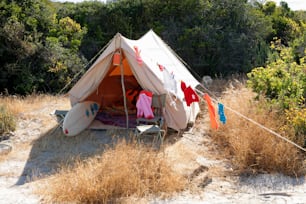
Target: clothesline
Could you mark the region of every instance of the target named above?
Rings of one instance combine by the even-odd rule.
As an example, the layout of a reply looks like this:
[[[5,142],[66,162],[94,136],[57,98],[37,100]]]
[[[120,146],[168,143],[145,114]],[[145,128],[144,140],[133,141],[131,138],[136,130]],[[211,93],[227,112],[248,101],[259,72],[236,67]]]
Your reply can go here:
[[[224,108],[225,108],[230,111],[241,117],[246,120],[269,132],[270,133],[293,145],[303,151],[306,152],[306,149],[295,143],[285,137],[274,131],[269,128],[268,128],[252,119],[231,108],[223,104]],[[196,90],[197,92],[201,94],[202,98],[206,93],[203,92],[197,89]],[[214,98],[216,97],[211,97],[212,99],[215,103],[219,103],[217,99]],[[202,88],[206,90],[210,93],[212,92],[206,88],[202,85],[201,86]]]
[[[222,104],[223,105],[222,107],[226,108],[226,109],[231,111],[237,115],[254,124],[263,129],[285,141],[293,145],[303,151],[306,152],[306,149],[302,147],[288,139],[284,137],[278,133],[270,129],[248,117],[229,107]],[[174,54],[188,69],[199,77],[199,75],[181,58],[166,44],[164,45],[167,45],[172,54]],[[195,90],[203,96],[200,98],[204,98],[205,94],[200,90],[197,89]],[[217,103],[219,103],[215,96],[212,94],[212,100]],[[213,93],[212,92],[202,85],[200,86],[208,92],[209,93]],[[214,114],[213,112],[212,114]]]

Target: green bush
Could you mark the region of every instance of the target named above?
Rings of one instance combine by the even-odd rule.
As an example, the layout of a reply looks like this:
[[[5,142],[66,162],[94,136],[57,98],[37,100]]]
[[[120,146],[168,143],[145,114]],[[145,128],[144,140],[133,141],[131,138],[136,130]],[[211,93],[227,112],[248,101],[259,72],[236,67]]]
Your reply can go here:
[[[261,94],[270,99],[272,103],[277,104],[283,110],[291,108],[301,108],[305,106],[306,88],[306,65],[304,57],[300,59],[300,64],[298,64],[294,61],[292,53],[291,48],[287,48],[275,47],[274,42],[271,47],[278,51],[279,51],[277,58],[273,62],[268,63],[266,67],[259,67],[252,70],[248,75],[248,86],[252,88],[256,93]]]
[[[286,124],[283,127],[283,129],[287,132],[293,132],[290,139],[300,145],[306,147],[306,108],[300,108],[302,109],[294,108],[296,109],[291,108],[291,109],[285,111],[286,120]]]
[[[9,111],[8,110],[5,106],[1,105],[0,108],[0,134],[2,134],[10,131],[14,131],[16,128],[16,123],[14,115]]]
[[[266,67],[262,67],[254,68],[248,75],[248,86],[252,88],[259,96],[264,95],[269,102],[279,108],[280,113],[284,113],[286,120],[283,128],[292,140],[304,146],[306,141],[306,121],[305,117],[306,109],[305,111],[306,85],[306,68],[305,57],[298,60],[299,64],[294,60],[294,55],[290,47],[283,47],[278,40],[271,44],[271,47],[274,51],[272,61],[271,58]],[[294,132],[291,135],[290,132]]]

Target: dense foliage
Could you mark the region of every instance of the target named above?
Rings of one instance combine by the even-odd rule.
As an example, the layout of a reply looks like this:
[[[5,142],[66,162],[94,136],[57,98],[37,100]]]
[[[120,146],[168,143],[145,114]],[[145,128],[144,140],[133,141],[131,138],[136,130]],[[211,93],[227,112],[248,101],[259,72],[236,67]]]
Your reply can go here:
[[[73,79],[77,73],[81,72],[88,68],[87,64],[110,39],[118,32],[129,38],[137,39],[150,29],[158,33],[190,66],[195,76],[210,75],[227,75],[233,73],[247,73],[254,67],[265,66],[267,58],[270,53],[269,43],[274,37],[278,37],[284,46],[292,46],[294,59],[297,61],[304,56],[304,49],[306,44],[305,33],[306,15],[304,11],[291,11],[284,1],[279,7],[273,2],[267,2],[262,5],[261,1],[231,0],[182,0],[121,0],[107,4],[97,1],[87,1],[80,3],[61,3],[48,0],[0,0],[0,54],[1,58],[0,83],[0,92],[25,94],[33,92],[47,92],[56,93]]]
[[[24,94],[31,93],[35,91],[52,92],[56,92],[68,82],[73,75],[81,69],[84,65],[85,60],[79,55],[79,47],[86,30],[69,17],[58,19],[56,16],[56,11],[52,3],[46,0],[30,0],[16,1],[2,0],[0,4],[0,52],[1,60],[0,64],[1,68],[0,77],[1,91],[7,90],[10,93],[17,93]]]
[[[258,67],[252,70],[248,75],[249,79],[248,84],[256,92],[260,95],[264,95],[270,103],[276,106],[283,113],[285,113],[287,119],[283,129],[293,136],[290,137],[296,142],[302,145],[306,144],[306,91],[306,66],[305,57],[299,59],[297,64],[294,58],[292,48],[284,47],[280,42],[280,40],[277,40],[271,44],[271,48],[274,52],[266,67]]]

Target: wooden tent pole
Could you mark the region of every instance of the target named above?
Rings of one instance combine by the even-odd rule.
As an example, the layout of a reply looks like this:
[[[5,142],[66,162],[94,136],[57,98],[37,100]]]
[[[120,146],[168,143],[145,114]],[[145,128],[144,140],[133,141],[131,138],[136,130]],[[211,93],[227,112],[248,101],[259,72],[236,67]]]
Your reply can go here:
[[[127,106],[126,95],[124,80],[124,72],[122,60],[123,56],[122,58],[122,51],[120,47],[120,63],[121,79],[121,83],[123,96],[124,106],[126,118],[126,127],[128,130],[129,126],[129,118]]]

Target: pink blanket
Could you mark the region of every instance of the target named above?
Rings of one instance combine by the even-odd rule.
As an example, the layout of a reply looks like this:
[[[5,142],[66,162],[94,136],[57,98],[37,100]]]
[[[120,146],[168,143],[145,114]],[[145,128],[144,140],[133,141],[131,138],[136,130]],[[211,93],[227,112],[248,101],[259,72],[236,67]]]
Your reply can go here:
[[[137,110],[137,117],[139,118],[143,117],[149,119],[155,118],[151,107],[152,101],[152,93],[147,93],[142,91],[141,93],[140,91],[139,97],[136,104]]]

